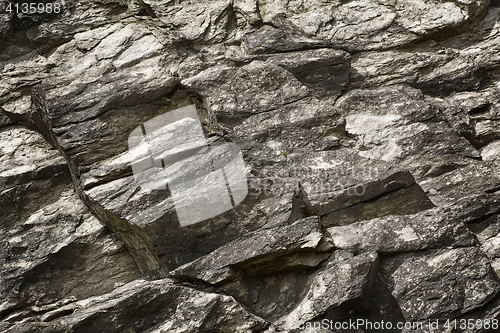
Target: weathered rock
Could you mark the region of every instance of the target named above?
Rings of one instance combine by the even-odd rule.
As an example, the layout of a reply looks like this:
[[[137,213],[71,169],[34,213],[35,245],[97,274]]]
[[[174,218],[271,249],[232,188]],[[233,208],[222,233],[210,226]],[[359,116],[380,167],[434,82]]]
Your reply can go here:
[[[438,205],[445,206],[466,198],[473,200],[486,194],[492,194],[498,191],[500,184],[500,175],[493,170],[498,170],[499,165],[498,161],[487,161],[480,163],[474,163],[461,167],[436,177],[421,181],[420,184],[431,200]]]
[[[230,38],[230,35],[235,34],[233,29],[237,26],[235,11],[233,1],[227,0],[223,0],[213,1],[208,4],[197,1],[183,1],[182,4],[178,3],[165,2],[149,0],[145,2],[150,5],[155,15],[163,22],[169,26],[175,27],[187,41],[223,42]]]
[[[293,51],[273,54],[271,49],[265,51],[271,52],[260,55],[243,56],[230,59],[237,64],[246,64],[255,60],[259,60],[279,66],[290,72],[301,82],[314,91],[316,95],[322,96],[327,95],[337,97],[347,86],[351,69],[350,64],[350,55],[346,52],[330,48],[320,48],[311,50]]]
[[[224,283],[216,288],[217,290],[227,295],[230,295],[253,311],[259,316],[270,322],[274,322],[279,318],[291,311],[300,303],[307,292],[311,274],[319,268],[301,266],[294,269],[273,271],[268,274],[263,274],[247,277],[243,277],[237,280]],[[326,256],[324,254],[315,253],[316,256]]]
[[[100,166],[97,162],[112,155],[119,154],[127,150],[127,142],[128,132],[137,126],[131,119],[135,119],[139,124],[170,103],[163,96],[171,91],[180,80],[171,76],[168,65],[161,70],[151,70],[156,66],[163,66],[162,40],[157,39],[147,26],[135,20],[134,22],[112,24],[92,31],[76,34],[73,40],[54,51],[49,58],[56,67],[34,96],[36,112],[43,121],[39,127],[51,133],[53,139],[69,161],[70,170],[77,181],[76,186],[87,206],[119,236],[130,250],[141,270],[148,271],[158,270],[158,264],[150,244],[142,240],[141,231],[118,221],[97,202],[82,192],[82,174]],[[130,171],[124,162],[121,168],[98,180],[101,183],[118,178]],[[71,63],[65,61],[69,54],[73,54]],[[142,50],[143,45],[148,45],[148,51]],[[122,122],[117,121],[116,115],[120,115]],[[121,91],[119,95],[110,92]]]
[[[292,331],[297,330],[307,322],[315,318],[328,312],[335,312],[336,308],[344,304],[351,308],[367,308],[370,285],[374,277],[378,258],[376,254],[370,253],[348,258],[340,258],[330,262],[320,271],[315,275],[312,281],[308,292],[304,297],[302,302],[293,310],[288,314],[277,321],[268,331],[272,332],[276,330],[281,331]]]
[[[500,276],[500,254],[498,250],[499,248],[498,242],[499,242],[500,223],[498,216],[499,211],[498,206],[495,205],[487,214],[480,214],[480,217],[471,219],[467,225],[467,226],[476,236],[481,245],[481,249],[487,256],[491,260],[491,264],[498,276]]]
[[[171,272],[171,276],[205,281],[214,284],[236,277],[239,267],[245,272],[245,266],[250,266],[267,261],[263,272],[276,267],[282,268],[283,264],[270,260],[295,252],[301,252],[314,251],[319,245],[322,239],[322,234],[318,229],[318,217],[310,217],[296,222],[291,225],[260,230],[246,235],[219,248],[213,252],[190,263],[184,265]]]
[[[308,88],[316,90],[321,94],[329,94],[337,97],[346,87],[349,79],[350,67],[350,55],[345,52],[332,49],[320,49],[316,50],[310,50],[299,52],[289,52],[282,54],[272,55],[266,61],[272,63],[284,68],[293,74],[301,82],[305,84]]]
[[[249,117],[233,128],[230,138],[245,145],[244,152],[254,150],[261,151],[266,150],[269,154],[252,157],[249,162],[256,165],[260,159],[268,165],[274,162],[281,162],[279,167],[287,169],[289,163],[292,159],[295,152],[307,152],[321,150],[333,150],[339,147],[339,139],[331,133],[342,132],[343,122],[336,114],[331,104],[331,99],[322,100],[312,97],[306,97],[301,100],[268,112],[263,112]],[[256,167],[255,173],[260,173],[260,168]]]
[[[358,222],[345,226],[332,227],[327,229],[336,248],[358,253],[373,251],[384,253],[406,252],[437,248],[444,246],[461,247],[472,246],[476,244],[474,237],[460,219],[453,213],[440,208],[437,208],[411,215],[400,216],[396,215],[391,215],[362,222]]]
[[[255,332],[270,331],[308,331],[326,332],[332,329],[314,329],[324,320],[338,322],[361,319],[390,322],[451,318],[459,320],[500,319],[499,273],[500,107],[500,10],[498,0],[435,2],[430,1],[356,2],[260,0],[174,1],[64,1],[60,13],[0,14],[0,250],[0,332]],[[172,110],[195,104],[197,113],[187,122],[168,127],[151,144],[158,156],[146,152],[143,145],[128,145],[131,132],[136,139],[159,125]],[[241,153],[240,169],[224,173],[232,179],[247,177],[248,195],[235,196],[210,178],[212,157],[221,162],[213,167],[220,168],[233,156],[231,147]],[[138,176],[128,149],[132,147],[141,163],[152,159],[152,167]],[[198,224],[181,216],[212,216]],[[227,197],[224,214],[211,208]],[[187,159],[176,153],[199,150]],[[176,168],[159,164],[175,159]],[[184,191],[177,195],[171,181]],[[171,270],[176,278],[164,279]],[[182,181],[191,176],[189,187]]]
[[[77,332],[91,332],[104,326],[107,332],[122,332],[126,330],[149,332],[183,332],[210,331],[216,329],[220,332],[256,332],[266,327],[266,322],[260,318],[248,312],[231,297],[210,293],[205,293],[188,288],[176,285],[170,279],[152,281],[136,280],[117,288],[111,293],[89,298],[70,304],[62,306],[39,317],[42,323],[27,325],[19,324],[9,328],[5,332],[28,332],[33,329],[43,332],[64,332],[70,330]]]
[[[181,82],[187,89],[205,97],[206,108],[215,114],[218,120],[223,123],[226,118],[229,122],[236,117],[248,116],[272,110],[284,104],[288,104],[305,97],[310,91],[289,72],[277,66],[259,61],[255,61],[247,65],[237,68],[222,66],[213,67],[193,77]]]
[[[423,96],[420,91],[402,86],[391,86],[373,90],[354,90],[339,99],[336,105],[346,117],[346,132],[356,136],[356,144],[362,156],[374,159],[380,159],[406,167],[414,175],[417,180],[435,177],[454,169],[459,165],[466,165],[473,164],[479,157],[477,150],[463,137],[451,130],[446,122],[440,119],[437,105]],[[352,110],[370,110],[370,111],[352,114]],[[441,142],[448,142],[444,146]]]
[[[434,207],[432,203],[415,182],[410,173],[401,172],[390,176],[380,181],[372,182],[361,184],[353,184],[346,189],[342,189],[321,193],[320,198],[315,198],[318,193],[313,194],[313,199],[309,199],[309,203],[307,208],[311,213],[322,216],[322,225],[328,226],[342,224],[348,224],[352,222],[396,213],[396,211],[402,214],[408,214]],[[397,196],[402,196],[405,200],[410,201],[405,204],[398,201]],[[363,202],[377,199],[376,202],[373,201],[363,204]],[[396,192],[394,196],[391,192]]]
[[[56,175],[69,172],[64,160],[57,150],[53,149],[43,138],[39,133],[17,126],[0,129],[0,138],[5,144],[1,147],[0,156],[1,165],[0,174],[0,189],[6,191],[14,186],[23,184],[32,179],[49,178]]]
[[[163,45],[144,24],[136,23],[126,24],[118,23],[95,31],[76,34],[73,41],[63,45],[53,52],[48,59],[57,66],[51,73],[50,79],[44,81],[43,89],[47,95],[49,105],[51,125],[55,127],[77,123],[83,123],[88,119],[87,128],[92,126],[92,120],[99,121],[99,117],[107,111],[112,112],[119,108],[151,102],[169,93],[179,80],[170,75],[169,68],[163,66],[161,52]],[[62,146],[66,149],[73,148],[73,135],[62,141]],[[71,127],[66,127],[57,132],[63,131],[71,133]],[[73,61],[69,63],[65,60],[71,53]],[[121,91],[119,95],[111,94],[117,90]],[[144,44],[149,46],[147,50],[142,49]],[[162,70],[150,70],[159,66]],[[91,52],[84,52],[89,48]]]
[[[425,1],[414,2],[404,1],[399,1],[393,4],[385,3],[375,3],[364,1],[353,3],[329,2],[315,1],[303,4],[281,0],[266,0],[258,3],[264,22],[268,22],[277,14],[283,13],[287,15],[292,23],[303,29],[309,34],[330,40],[351,51],[378,49],[403,45],[440,31],[458,27],[469,21],[474,20],[484,12],[488,5],[488,0],[478,3],[468,2],[464,7],[461,3],[453,2],[442,4],[436,4]]]
[[[311,49],[330,45],[326,42],[309,36],[302,30],[288,21],[282,16],[275,16],[271,21],[271,26],[266,25],[254,32],[247,35],[243,44],[244,49],[250,54],[279,53]]]
[[[382,274],[386,280],[392,293],[397,300],[406,320],[413,321],[418,320],[452,318],[481,306],[493,298],[500,289],[498,279],[484,253],[475,247],[463,247],[465,248],[430,250],[418,253],[409,253],[391,256],[381,260]]]
[[[36,317],[53,308],[59,307],[62,299],[67,303],[91,296],[109,292],[119,285],[128,282],[137,277],[139,273],[135,264],[121,241],[102,226],[88,211],[72,188],[68,168],[62,156],[46,142],[39,133],[17,126],[1,128],[0,137],[4,144],[1,149],[2,163],[0,174],[0,197],[5,208],[0,213],[1,228],[3,229],[0,254],[0,269],[2,301],[0,308],[0,315],[8,321],[17,321]]]
[[[465,32],[454,37],[437,42],[431,39],[404,50],[394,50],[360,53],[353,57],[351,83],[352,87],[372,87],[387,84],[393,84],[406,83],[431,95],[443,97],[455,92],[464,91],[472,91],[486,87],[490,78],[494,81],[496,75],[493,69],[498,66],[499,58],[498,46],[499,42],[498,8],[490,8],[483,20],[476,25],[477,33]],[[457,48],[456,45],[464,45],[464,48]]]

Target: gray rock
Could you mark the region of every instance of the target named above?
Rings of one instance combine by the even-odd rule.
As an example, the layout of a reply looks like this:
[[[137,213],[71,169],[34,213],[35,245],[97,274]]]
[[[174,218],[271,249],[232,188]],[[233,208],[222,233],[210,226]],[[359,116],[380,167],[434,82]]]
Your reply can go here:
[[[302,302],[293,310],[285,316],[279,319],[268,331],[272,332],[276,330],[281,331],[299,331],[299,327],[305,323],[315,318],[328,312],[334,312],[340,305],[348,303],[352,307],[358,307],[362,308],[367,306],[367,301],[366,299],[376,268],[378,256],[374,253],[370,253],[348,258],[341,258],[331,261],[320,271],[313,278],[309,289]]]
[[[55,175],[68,172],[66,164],[64,160],[57,150],[53,149],[43,138],[40,133],[18,126],[14,126],[0,129],[0,140],[6,143],[0,149],[0,159],[1,163],[0,172],[0,189],[4,191],[33,179],[45,178],[49,178]]]
[[[482,163],[474,163],[458,168],[436,177],[421,181],[420,184],[431,200],[438,205],[446,206],[466,198],[470,200],[475,201],[477,197],[481,197],[487,194],[493,194],[498,191],[500,184],[500,176],[492,170],[498,170],[498,161],[486,161]],[[463,192],[465,187],[467,187],[467,191]]]
[[[371,217],[381,216],[392,214],[397,211],[403,214],[408,214],[434,207],[432,203],[414,181],[410,173],[406,172],[400,172],[379,181],[352,185],[346,189],[336,189],[323,194],[317,199],[312,194],[307,208],[311,213],[322,216],[322,225],[328,226],[342,224],[347,224],[359,220],[369,219]],[[409,203],[401,205],[397,198],[399,196],[403,196]],[[378,198],[376,202],[372,201],[365,204],[360,204],[366,201],[372,200]],[[391,208],[391,205],[396,205],[399,209]],[[391,192],[397,192],[394,199]],[[379,198],[387,194],[392,195],[388,197]],[[406,187],[410,189],[405,190]]]
[[[449,210],[436,208],[422,212],[406,216],[391,215],[367,221],[354,223],[349,225],[333,227],[327,229],[335,247],[357,253],[373,251],[381,253],[409,252],[448,246],[459,247],[474,246],[476,242],[474,237],[461,220]]]
[[[80,299],[109,292],[119,285],[126,283],[138,277],[139,272],[123,243],[101,225],[97,219],[89,213],[72,188],[68,168],[62,156],[46,142],[40,134],[19,126],[10,126],[0,129],[0,137],[4,144],[1,149],[2,163],[0,174],[0,195],[2,203],[5,207],[0,214],[1,228],[6,231],[1,234],[0,270],[2,301],[0,305],[0,316],[8,321],[32,320],[50,310]]]
[[[448,29],[456,28],[471,20],[478,18],[486,9],[489,2],[485,1],[475,4],[469,3],[465,10],[459,3],[451,2],[446,4],[432,4],[423,0],[417,3],[409,2],[399,2],[395,4],[360,2],[355,4],[335,2],[311,2],[307,4],[300,5],[282,0],[267,0],[260,2],[259,6],[264,22],[269,21],[278,13],[285,13],[292,22],[309,34],[330,40],[352,51],[382,49],[392,46],[400,46],[419,39],[424,36]]]
[[[328,332],[326,328],[314,329],[324,320],[338,322],[362,319],[395,323],[407,321],[500,319],[499,271],[500,113],[500,10],[498,0],[435,2],[425,0],[388,2],[350,1],[219,0],[213,1],[64,1],[61,13],[0,14],[0,282],[0,332],[226,332],[301,331],[299,324],[312,325],[307,331]],[[189,105],[197,107],[190,121],[165,128],[161,138],[129,145],[130,133],[135,140],[159,125],[169,112]],[[232,146],[242,159],[237,172],[229,167],[224,180],[245,179],[229,191],[211,177],[213,158],[216,170],[234,157]],[[153,162],[138,175],[129,151],[131,145],[141,166]],[[161,161],[177,162],[164,167]]]
[[[185,40],[190,41],[221,42],[225,41],[234,33],[233,29],[237,23],[233,1],[227,0],[223,0],[213,1],[207,4],[196,1],[185,1],[181,4],[177,3],[149,0],[148,3],[156,16],[165,24],[178,30]],[[243,9],[248,6],[243,5]]]
[[[322,239],[322,234],[318,229],[318,217],[310,217],[296,222],[288,226],[278,227],[256,231],[223,246],[213,252],[190,263],[184,265],[171,272],[172,277],[200,280],[215,284],[236,277],[240,267],[245,272],[245,266],[251,266],[258,263],[267,262],[263,271],[272,270],[275,265],[280,268],[295,264],[293,262],[285,263],[292,258],[286,258],[284,264],[274,260],[278,257],[296,252],[314,251]],[[315,259],[316,264],[320,262]],[[299,262],[294,265],[301,265]]]
[[[299,52],[289,52],[270,56],[267,61],[284,68],[293,74],[301,82],[305,84],[308,88],[317,90],[320,94],[330,94],[337,97],[346,87],[349,79],[350,69],[350,55],[345,52],[332,49],[319,49],[317,50],[310,50]]]
[[[353,74],[351,76],[351,83],[353,87],[362,87],[379,86],[385,84],[407,83],[433,96],[445,97],[454,92],[467,91],[471,92],[484,87],[485,74],[498,63],[498,41],[500,37],[496,25],[499,8],[489,8],[484,18],[476,24],[477,33],[465,32],[449,38],[442,42],[436,42],[440,39],[430,39],[426,41],[424,47],[418,46],[399,51],[390,50],[377,52],[361,52],[352,58]],[[465,45],[465,49],[455,48],[458,44]]]
[[[381,261],[382,273],[387,282],[391,292],[397,300],[406,320],[413,321],[430,319],[441,319],[445,316],[452,318],[481,306],[490,300],[498,293],[500,285],[497,277],[484,253],[475,247],[463,247],[465,248],[430,250],[418,253],[407,253],[388,257]]]
[[[306,34],[303,30],[288,21],[284,16],[278,15],[271,20],[271,25],[266,25],[254,32],[247,35],[243,44],[243,46],[247,53],[252,54],[280,53],[308,49],[318,48],[330,45],[320,39],[312,38]]]
[[[277,66],[259,61],[255,61],[247,65],[237,68],[222,66],[213,67],[195,76],[181,82],[187,89],[205,97],[206,108],[213,112],[221,123],[227,118],[229,122],[236,117],[248,116],[272,110],[282,105],[294,102],[308,95],[309,89],[298,81],[291,73]]]
[[[41,316],[42,323],[28,325],[18,324],[10,328],[5,332],[29,332],[32,328],[42,332],[64,332],[70,330],[81,332],[91,332],[101,327],[105,327],[107,332],[121,332],[125,330],[139,330],[145,332],[181,332],[210,331],[216,329],[221,332],[231,332],[235,330],[243,332],[255,332],[264,328],[267,323],[260,318],[248,312],[231,297],[212,293],[205,293],[188,288],[176,285],[169,279],[154,281],[136,280],[117,288],[111,293],[89,298],[70,304],[62,306]]]

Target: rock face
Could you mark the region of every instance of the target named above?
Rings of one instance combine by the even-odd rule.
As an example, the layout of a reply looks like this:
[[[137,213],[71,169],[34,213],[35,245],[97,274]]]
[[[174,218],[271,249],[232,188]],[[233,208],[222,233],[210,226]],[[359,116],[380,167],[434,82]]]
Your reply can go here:
[[[206,1],[61,1],[58,13],[8,13],[6,1],[0,7],[0,326],[1,332],[371,332],[366,323],[389,323],[400,332],[490,332],[500,317],[500,1],[342,1],[228,0]],[[450,329],[445,321],[475,322],[474,327]],[[210,216],[199,223],[185,223],[185,215]],[[226,199],[226,207],[211,216],[206,210]],[[193,113],[186,119],[176,115],[188,108]],[[206,202],[193,208],[194,199]],[[476,321],[491,323],[491,330]]]

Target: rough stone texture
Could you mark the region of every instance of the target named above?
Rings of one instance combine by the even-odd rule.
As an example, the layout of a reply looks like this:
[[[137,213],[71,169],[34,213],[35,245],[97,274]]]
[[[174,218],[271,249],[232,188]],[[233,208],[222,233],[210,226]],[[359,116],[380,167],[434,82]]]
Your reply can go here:
[[[327,328],[301,330],[299,326],[364,319],[374,322],[423,322],[425,332],[434,332],[427,320],[500,319],[500,1],[399,1],[196,0],[90,1],[65,1],[61,13],[11,14],[0,12],[0,331],[5,332],[329,332]],[[203,133],[210,147],[230,143],[242,151],[249,195],[233,209],[199,223],[182,227],[170,189],[143,188],[134,178],[128,140],[131,131],[157,116],[194,103]],[[176,165],[171,180],[180,180],[188,170],[195,174],[211,161],[200,152]],[[170,134],[185,133],[186,124],[170,126]],[[193,188],[182,195],[184,202],[200,192]],[[488,332],[477,328],[463,332]],[[213,148],[215,156],[225,151]]]
[[[107,332],[139,331],[150,332],[189,332],[193,331],[244,332],[254,332],[266,326],[266,322],[260,318],[248,312],[231,297],[212,293],[206,293],[177,285],[168,279],[149,281],[139,279],[117,288],[111,293],[89,298],[70,304],[61,306],[39,317],[40,323],[31,323],[17,324],[7,328],[4,332],[28,332],[35,330],[42,332],[64,332],[70,330],[85,332],[92,332],[104,327]]]
[[[268,330],[272,332],[275,330],[297,330],[299,326],[313,319],[330,311],[335,312],[339,310],[340,306],[347,303],[352,308],[363,308],[367,306],[367,300],[374,273],[376,269],[377,254],[373,253],[367,253],[361,255],[349,258],[341,255],[330,262],[319,272],[313,278],[309,289],[302,302],[292,311],[283,318],[281,318]],[[329,316],[335,316],[333,313]]]
[[[445,312],[448,316],[454,317],[478,307],[490,300],[497,292],[499,283],[498,278],[490,266],[486,264],[488,261],[484,253],[477,248],[469,248],[465,247],[448,250],[430,250],[417,254],[411,252],[386,258],[382,263],[382,274],[387,280],[389,288],[396,299],[406,319],[410,321],[421,319],[440,319]],[[426,306],[422,307],[423,302]]]
[[[429,1],[400,1],[375,3],[368,1],[358,1],[345,3],[334,1],[310,1],[306,3],[298,1],[272,0],[259,1],[259,6],[264,22],[269,21],[278,13],[286,13],[291,21],[306,32],[333,42],[351,51],[378,49],[399,46],[427,37],[453,29],[457,30],[468,22],[476,20],[487,8],[489,1],[471,2],[473,1],[437,3]]]
[[[375,250],[380,253],[389,253],[415,251],[446,246],[460,247],[476,245],[475,239],[465,224],[452,213],[452,209],[446,210],[437,208],[406,216],[392,215],[361,222],[356,222],[349,225],[328,228],[327,231],[335,247],[357,253]]]
[[[179,278],[190,278],[197,279],[214,284],[222,282],[235,275],[234,267],[248,265],[254,265],[258,262],[268,261],[272,260],[271,265],[275,262],[277,257],[296,252],[314,251],[318,248],[322,239],[322,235],[319,231],[317,222],[318,218],[312,217],[295,222],[291,225],[260,230],[246,235],[236,240],[221,247],[207,255],[197,260],[182,266],[171,272],[171,276]],[[293,261],[284,263],[285,266],[293,265]],[[233,253],[232,257],[227,257],[227,253]],[[268,271],[270,267],[267,268],[264,272]],[[330,249],[327,247],[322,250]]]
[[[0,187],[3,207],[0,216],[2,231],[1,251],[2,301],[0,308],[1,316],[8,321],[19,321],[23,319],[42,315],[52,309],[77,300],[107,292],[140,276],[136,265],[127,252],[123,243],[89,213],[74,191],[67,166],[61,155],[46,142],[40,134],[16,125],[0,129],[4,144],[1,149],[2,157],[2,167]]]

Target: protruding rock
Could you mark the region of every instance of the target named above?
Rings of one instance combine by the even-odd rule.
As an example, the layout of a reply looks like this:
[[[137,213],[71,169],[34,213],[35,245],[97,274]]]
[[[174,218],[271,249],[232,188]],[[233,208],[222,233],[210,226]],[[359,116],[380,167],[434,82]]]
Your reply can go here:
[[[381,261],[382,275],[387,282],[392,293],[397,300],[406,320],[413,321],[431,319],[441,319],[445,316],[453,318],[481,306],[493,298],[500,290],[500,284],[497,277],[484,253],[475,247],[466,247],[462,248],[430,250],[418,253],[411,252],[399,255],[388,257]]]
[[[268,262],[264,271],[271,270],[275,263],[278,269],[283,266],[278,262],[270,263],[272,259],[296,252],[315,251],[322,239],[322,234],[318,229],[318,217],[310,217],[298,221],[290,225],[261,230],[247,234],[192,262],[184,265],[171,272],[172,276],[180,278],[205,281],[214,284],[236,277],[240,267],[255,265],[260,262]]]

